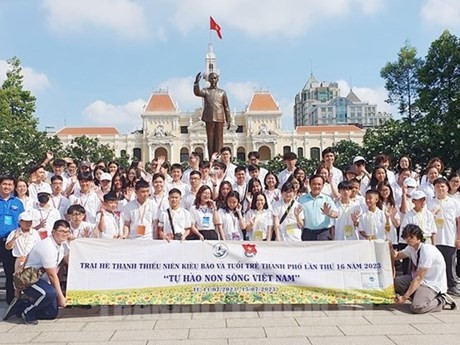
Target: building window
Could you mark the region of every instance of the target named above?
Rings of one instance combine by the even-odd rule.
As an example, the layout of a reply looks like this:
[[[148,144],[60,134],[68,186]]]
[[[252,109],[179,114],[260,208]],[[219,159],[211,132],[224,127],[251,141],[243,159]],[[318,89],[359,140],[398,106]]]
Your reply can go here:
[[[291,151],[291,147],[289,146],[284,146],[283,149],[283,154],[290,153]]]
[[[298,158],[303,158],[304,156],[304,151],[302,147],[299,147],[297,150],[297,154]]]
[[[236,154],[237,159],[243,162],[246,160],[246,152],[244,147],[238,147],[237,152],[237,156]]]
[[[180,129],[180,133],[183,134],[187,134],[188,132],[188,126],[181,126]]]
[[[237,126],[236,133],[243,133],[243,126],[241,125],[242,126]]]
[[[181,163],[184,162],[188,161],[189,155],[189,150],[187,148],[183,147],[182,149],[181,147],[180,154],[180,161]]]
[[[317,147],[312,147],[310,150],[310,157],[311,159],[320,160],[320,149]]]
[[[271,151],[269,147],[265,146],[261,146],[258,150],[260,156],[260,160],[262,161],[266,161],[271,159]]]
[[[139,160],[139,161],[142,160],[141,155],[142,157],[142,152],[140,148],[134,148],[133,151],[133,158]]]

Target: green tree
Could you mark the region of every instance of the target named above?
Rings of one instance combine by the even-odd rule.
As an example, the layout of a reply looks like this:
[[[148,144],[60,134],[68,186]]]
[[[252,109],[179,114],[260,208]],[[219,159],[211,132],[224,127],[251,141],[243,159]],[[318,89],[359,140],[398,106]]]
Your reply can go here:
[[[380,74],[385,81],[385,87],[388,92],[388,98],[386,102],[392,105],[397,105],[400,113],[403,118],[407,118],[410,123],[416,118],[420,116],[416,106],[416,101],[418,97],[418,85],[419,83],[417,75],[418,71],[422,64],[422,60],[417,57],[417,50],[407,40],[405,44],[398,53],[398,60],[394,62],[389,62],[381,69]]]
[[[430,47],[424,63],[420,69],[418,75],[420,83],[419,98],[418,104],[421,110],[425,112],[427,117],[432,125],[440,126],[439,132],[437,137],[432,137],[437,141],[440,151],[440,155],[444,160],[451,161],[451,166],[457,169],[460,165],[459,159],[452,159],[460,156],[460,142],[458,139],[458,132],[460,128],[460,39],[446,30],[442,34],[439,39],[433,41]]]
[[[334,165],[339,169],[343,171],[352,163],[355,156],[362,155],[364,154],[363,147],[356,143],[350,140],[341,140],[334,145],[333,148],[336,154],[336,159]]]
[[[86,136],[82,136],[74,139],[65,147],[65,155],[74,159],[79,162],[87,160],[93,162],[100,160],[109,161],[115,160],[115,155],[114,150],[110,146],[105,144],[101,144],[97,138],[90,138]],[[127,162],[122,161],[123,165]],[[125,159],[126,157],[122,158]]]
[[[38,120],[32,115],[35,111],[35,104],[36,98],[28,91],[23,89],[23,81],[22,70],[19,58],[13,57],[8,62],[9,68],[6,74],[6,79],[0,87],[0,167],[1,173],[10,174],[16,176],[20,176],[26,174],[27,167],[42,162],[48,150],[59,152],[63,146],[56,137],[48,137],[44,131],[37,130]]]

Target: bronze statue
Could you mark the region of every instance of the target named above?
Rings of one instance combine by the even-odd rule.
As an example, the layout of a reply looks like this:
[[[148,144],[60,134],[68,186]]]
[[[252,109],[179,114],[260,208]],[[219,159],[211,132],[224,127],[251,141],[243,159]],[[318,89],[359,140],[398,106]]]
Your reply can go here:
[[[227,129],[230,129],[231,122],[229,105],[227,96],[225,91],[217,87],[217,83],[219,78],[216,73],[210,73],[208,79],[210,86],[206,88],[200,89],[199,82],[201,79],[201,73],[197,73],[194,84],[194,93],[196,96],[204,98],[204,106],[202,116],[202,121],[204,121],[206,125],[207,143],[209,159],[211,158],[213,153],[218,153],[223,146],[223,133],[224,123],[227,122]]]

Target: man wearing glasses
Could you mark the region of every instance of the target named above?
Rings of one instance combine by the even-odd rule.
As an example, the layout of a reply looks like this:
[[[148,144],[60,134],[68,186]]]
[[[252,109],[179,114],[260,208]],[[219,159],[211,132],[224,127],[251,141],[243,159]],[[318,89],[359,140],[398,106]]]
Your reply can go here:
[[[58,307],[66,307],[66,299],[61,289],[58,273],[59,265],[62,261],[68,259],[67,247],[62,244],[68,240],[70,233],[70,226],[68,222],[64,220],[58,220],[54,224],[51,236],[37,243],[30,252],[25,267],[33,267],[39,269],[43,269],[44,273],[38,282],[23,291],[26,298],[16,299],[12,301],[3,319],[6,320],[13,316],[21,317],[27,325],[36,325],[39,319],[55,319],[58,314]]]

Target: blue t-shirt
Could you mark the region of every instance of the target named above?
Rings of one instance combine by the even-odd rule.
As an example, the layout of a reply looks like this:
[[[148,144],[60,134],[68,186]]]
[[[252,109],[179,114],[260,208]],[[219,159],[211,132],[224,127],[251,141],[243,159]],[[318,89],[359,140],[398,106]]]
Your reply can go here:
[[[4,239],[8,236],[10,232],[18,228],[19,224],[19,215],[24,211],[24,207],[22,201],[17,198],[13,196],[9,196],[6,200],[0,197],[0,239]]]

